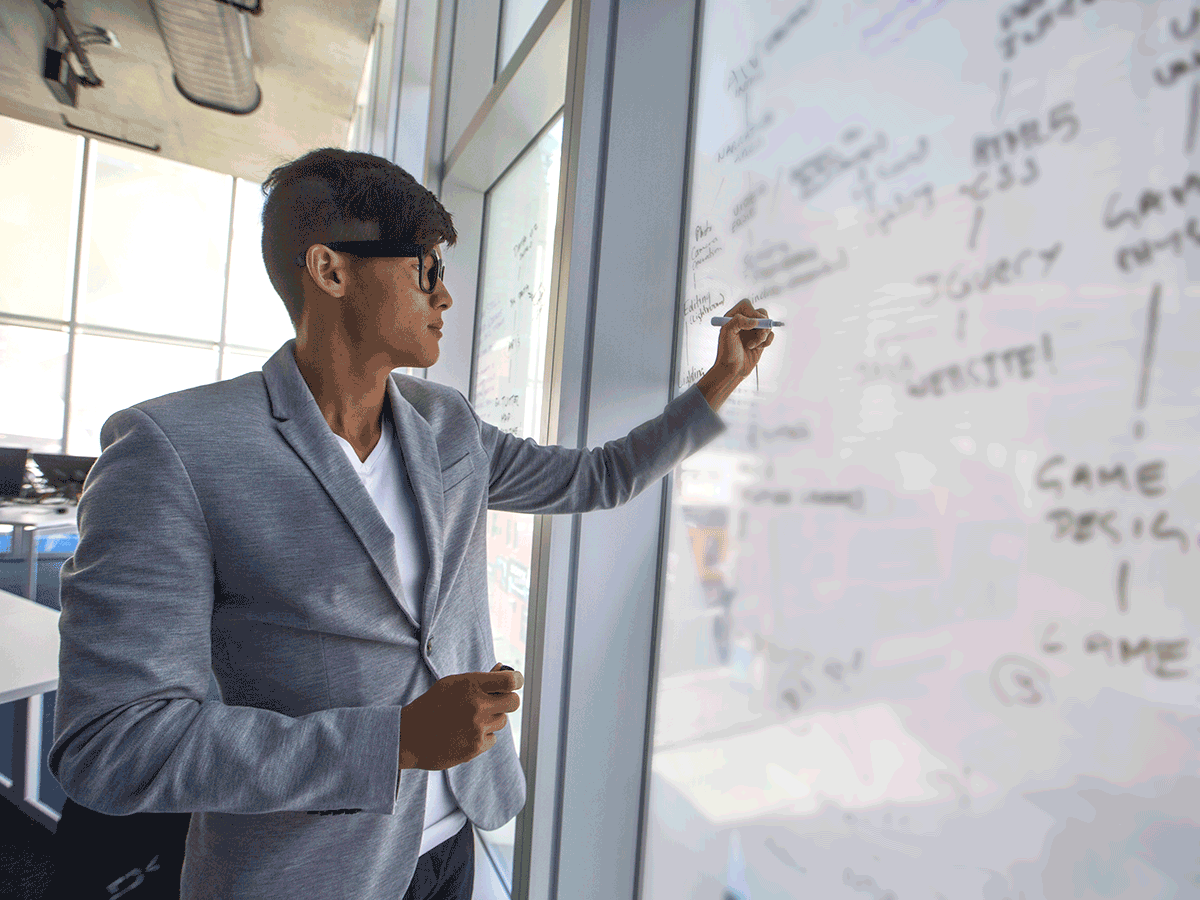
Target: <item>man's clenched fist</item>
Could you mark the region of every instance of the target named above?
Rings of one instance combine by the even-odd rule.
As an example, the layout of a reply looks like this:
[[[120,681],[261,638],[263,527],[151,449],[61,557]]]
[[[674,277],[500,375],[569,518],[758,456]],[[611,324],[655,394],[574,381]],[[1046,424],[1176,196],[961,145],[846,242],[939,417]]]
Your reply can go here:
[[[498,663],[491,672],[467,673],[446,676],[433,684],[430,689],[402,709],[399,764],[401,769],[443,770],[470,760],[496,744],[495,732],[507,726],[507,714],[519,709],[520,700],[515,692],[523,687],[523,675],[515,670],[502,671]]]

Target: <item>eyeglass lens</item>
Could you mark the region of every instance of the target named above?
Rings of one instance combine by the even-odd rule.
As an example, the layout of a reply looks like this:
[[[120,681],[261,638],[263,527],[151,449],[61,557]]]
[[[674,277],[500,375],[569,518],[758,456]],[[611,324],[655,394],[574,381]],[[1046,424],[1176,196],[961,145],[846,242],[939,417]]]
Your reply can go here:
[[[435,255],[431,253],[425,257],[425,260],[421,267],[422,281],[421,288],[431,294],[435,289],[439,279],[444,271],[442,261]]]

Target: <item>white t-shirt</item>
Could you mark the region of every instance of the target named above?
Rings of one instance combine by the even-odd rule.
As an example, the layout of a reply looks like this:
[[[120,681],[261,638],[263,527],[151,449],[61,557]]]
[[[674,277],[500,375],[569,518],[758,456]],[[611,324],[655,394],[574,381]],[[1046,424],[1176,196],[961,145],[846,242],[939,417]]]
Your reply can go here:
[[[339,435],[335,435],[395,538],[395,548],[402,588],[402,604],[419,624],[428,563],[424,534],[416,501],[408,477],[400,446],[389,412],[384,415],[382,436],[364,463],[360,461],[352,445]],[[446,771],[429,771],[422,842],[419,853],[423,854],[457,834],[468,820],[449,790]]]

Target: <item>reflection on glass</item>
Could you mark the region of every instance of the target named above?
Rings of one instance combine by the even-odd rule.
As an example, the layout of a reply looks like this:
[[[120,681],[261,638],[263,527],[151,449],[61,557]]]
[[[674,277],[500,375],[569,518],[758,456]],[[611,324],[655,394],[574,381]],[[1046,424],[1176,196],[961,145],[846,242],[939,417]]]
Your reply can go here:
[[[150,398],[215,381],[219,355],[216,349],[196,349],[137,340],[78,334],[75,340],[75,353],[72,374],[69,424],[66,453],[70,455],[97,456],[101,453],[100,431],[106,419],[115,412]]]
[[[542,401],[562,133],[561,118],[537,140],[490,191],[487,202],[479,316],[478,345],[473,405],[482,419],[516,436],[539,438],[542,426]],[[496,659],[524,673],[533,528],[533,516],[488,511],[489,598]],[[488,834],[489,844],[501,855],[510,883],[515,820]],[[514,741],[520,747],[522,708],[508,717]]]
[[[0,445],[25,447],[42,452],[60,452],[63,431],[65,378],[68,337],[65,326],[60,330],[39,329],[0,325],[0,382],[4,391],[4,399],[0,407]]]
[[[546,0],[504,0],[501,12],[501,35],[498,71],[502,71],[511,59],[521,42],[525,37],[538,15],[546,5]]]
[[[226,341],[231,344],[272,350],[296,335],[283,302],[270,283],[263,261],[261,249],[261,213],[264,200],[260,185],[238,178],[234,202],[233,229],[230,257]]]
[[[5,275],[0,281],[0,311],[52,319],[69,319],[74,267],[74,226],[77,218],[78,162],[84,139],[0,115],[0,147],[2,151],[4,179],[0,185],[0,259]]]
[[[149,333],[219,340],[233,178],[114,145],[94,143],[94,172],[87,196],[88,241],[87,268],[80,288],[79,321]]]

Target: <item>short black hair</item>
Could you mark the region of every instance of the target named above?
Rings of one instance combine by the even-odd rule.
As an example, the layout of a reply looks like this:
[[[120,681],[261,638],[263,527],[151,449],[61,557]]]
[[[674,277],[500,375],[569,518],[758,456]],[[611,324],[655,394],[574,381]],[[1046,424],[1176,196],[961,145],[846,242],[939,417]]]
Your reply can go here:
[[[274,169],[261,186],[266,199],[262,211],[262,254],[269,280],[282,299],[294,324],[299,322],[303,304],[302,269],[294,260],[314,243],[371,237],[363,232],[366,222],[379,225],[379,238],[406,242],[430,249],[442,242],[453,245],[457,236],[450,215],[433,194],[400,166],[377,155],[334,148],[319,148]]]

